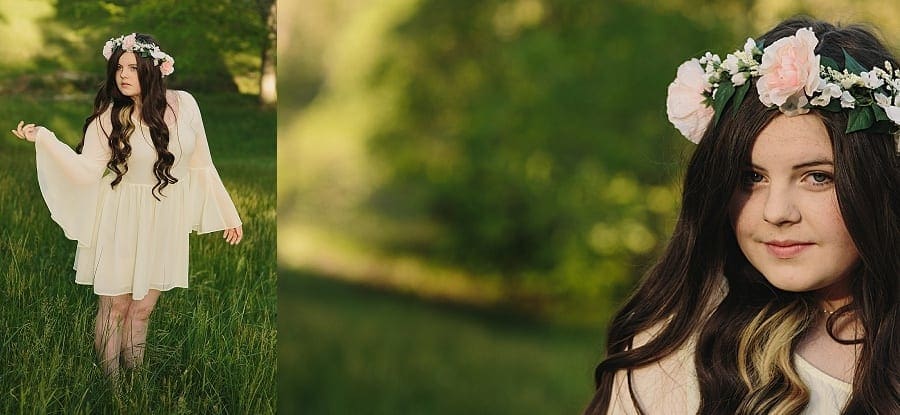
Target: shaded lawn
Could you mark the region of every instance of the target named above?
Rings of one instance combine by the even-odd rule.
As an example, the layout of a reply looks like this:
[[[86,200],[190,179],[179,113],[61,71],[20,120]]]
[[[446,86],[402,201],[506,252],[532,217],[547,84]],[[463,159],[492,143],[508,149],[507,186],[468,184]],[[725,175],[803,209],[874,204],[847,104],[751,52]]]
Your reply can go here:
[[[487,413],[492,414],[564,414],[579,413],[591,398],[593,389],[592,372],[601,352],[602,328],[571,328],[524,320],[510,315],[426,303],[416,299],[357,287],[301,272],[282,271],[279,280],[279,413],[341,414],[348,413],[373,414],[425,413],[433,414]]]

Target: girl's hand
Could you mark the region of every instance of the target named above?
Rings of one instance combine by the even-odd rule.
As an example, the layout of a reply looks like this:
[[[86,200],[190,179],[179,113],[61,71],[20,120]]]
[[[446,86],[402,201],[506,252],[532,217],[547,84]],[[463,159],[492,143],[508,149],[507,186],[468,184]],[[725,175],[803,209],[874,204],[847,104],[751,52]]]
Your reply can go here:
[[[34,124],[24,124],[24,121],[20,121],[17,126],[15,130],[10,131],[19,138],[24,139],[30,142],[34,142],[37,135],[37,131],[38,127]]]
[[[226,229],[223,234],[223,237],[229,244],[234,245],[238,244],[242,239],[243,235],[242,226],[237,226],[239,227]]]

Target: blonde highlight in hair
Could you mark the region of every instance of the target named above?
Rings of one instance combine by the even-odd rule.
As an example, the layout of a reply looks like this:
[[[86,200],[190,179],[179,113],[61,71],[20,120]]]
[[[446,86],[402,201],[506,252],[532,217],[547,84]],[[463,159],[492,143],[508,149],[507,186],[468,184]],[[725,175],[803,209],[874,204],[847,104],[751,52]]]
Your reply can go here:
[[[809,391],[795,370],[792,357],[795,348],[801,337],[813,324],[815,317],[815,312],[804,300],[798,299],[776,310],[771,303],[762,308],[740,334],[737,353],[739,374],[749,391],[738,408],[737,414],[757,414],[762,413],[783,415],[797,414],[803,411],[809,401]]]
[[[112,156],[106,166],[116,175],[115,179],[111,182],[111,186],[114,187],[119,184],[128,170],[127,159],[131,154],[132,148],[130,144],[130,136],[136,130],[131,118],[134,108],[133,104],[127,104],[121,107],[113,107],[111,114],[112,130],[107,137],[109,146],[112,150]],[[78,146],[78,151],[80,152],[83,142]]]

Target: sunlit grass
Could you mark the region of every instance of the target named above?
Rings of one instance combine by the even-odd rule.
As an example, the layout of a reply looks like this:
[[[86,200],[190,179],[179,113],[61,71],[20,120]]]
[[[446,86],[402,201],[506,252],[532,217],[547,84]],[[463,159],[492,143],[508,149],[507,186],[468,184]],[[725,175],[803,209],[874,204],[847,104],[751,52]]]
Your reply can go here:
[[[8,131],[0,141],[0,297],[0,380],[0,413],[275,413],[276,348],[275,199],[274,111],[260,112],[251,96],[198,96],[216,165],[244,220],[245,240],[235,248],[223,242],[220,233],[191,237],[191,288],[164,292],[151,320],[146,367],[127,373],[120,388],[113,388],[97,367],[93,349],[93,324],[97,298],[90,288],[74,284],[74,242],[67,240],[50,217],[37,187],[32,144],[17,141]],[[0,125],[12,127],[19,118],[44,123],[71,144],[77,141],[81,122],[90,109],[90,99],[62,102],[48,99],[6,98],[0,109]]]

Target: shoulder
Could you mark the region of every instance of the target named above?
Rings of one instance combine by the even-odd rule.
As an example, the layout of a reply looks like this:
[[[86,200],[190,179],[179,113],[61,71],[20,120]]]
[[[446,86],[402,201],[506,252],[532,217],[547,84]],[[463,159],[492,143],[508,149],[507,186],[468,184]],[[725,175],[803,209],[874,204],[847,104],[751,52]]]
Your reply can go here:
[[[695,413],[699,407],[699,386],[694,365],[694,342],[692,338],[674,352],[649,365],[631,370],[631,385],[638,402],[646,413]],[[620,407],[631,407],[631,397],[628,387],[628,371],[622,370],[616,373],[613,387],[611,404],[615,403]],[[636,335],[633,341],[634,347],[640,347],[656,337],[666,325],[662,322]]]
[[[104,111],[95,117],[91,122],[88,128],[94,128],[100,136],[108,137],[112,131],[112,123],[111,119],[112,109],[112,105]]]
[[[187,91],[181,90],[168,90],[167,95],[171,94],[178,106],[184,114],[189,115],[188,119],[192,119],[199,115],[200,112],[198,103],[194,96]]]
[[[182,103],[190,104],[196,106],[197,102],[193,95],[187,91],[183,90],[167,90],[167,97],[173,97],[177,102]]]

